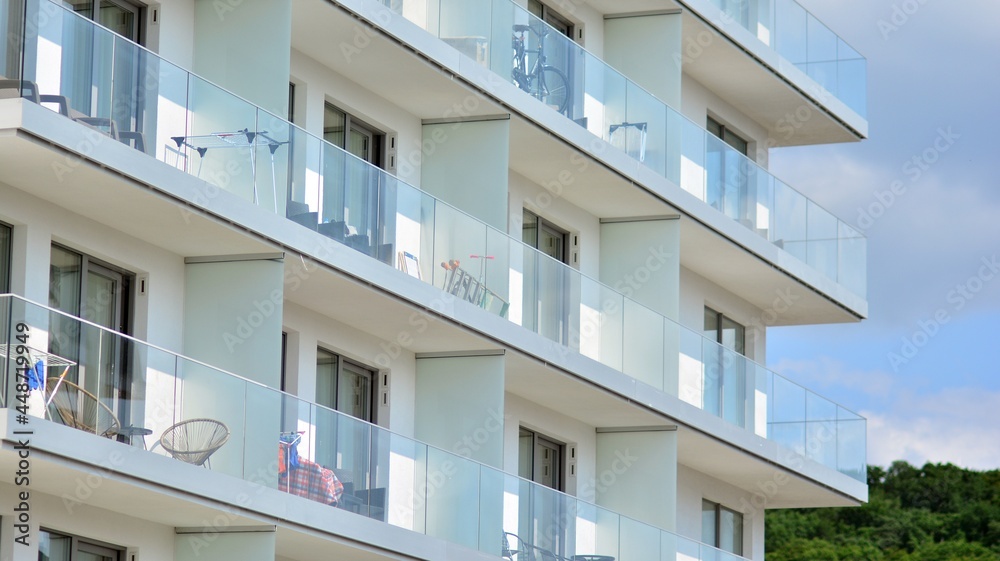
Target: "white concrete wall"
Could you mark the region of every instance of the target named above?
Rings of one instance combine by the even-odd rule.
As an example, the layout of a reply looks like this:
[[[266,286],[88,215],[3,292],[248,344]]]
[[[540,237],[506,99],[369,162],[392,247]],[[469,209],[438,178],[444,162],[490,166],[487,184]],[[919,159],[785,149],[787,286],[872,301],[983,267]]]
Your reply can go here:
[[[191,263],[186,266],[186,296],[184,302],[186,328],[184,348],[187,356],[277,389],[280,383],[280,350],[284,268],[282,262],[271,259],[260,259],[241,261],[227,261],[223,258],[218,261],[206,263]]]
[[[675,359],[678,346],[677,331],[673,323],[664,322],[664,317],[676,320],[678,316],[680,253],[680,220],[664,219],[605,223],[601,225],[601,280],[626,296],[621,332],[623,372],[656,388],[672,393],[677,386],[677,372]],[[615,345],[614,337],[605,337],[605,345]]]
[[[510,134],[510,119],[500,118],[494,120],[429,124],[423,126],[422,144],[430,149],[424,149],[421,183],[426,191],[434,196],[500,231],[504,229],[507,222],[505,205],[507,201]],[[458,232],[450,232],[454,237],[459,237]]]
[[[678,13],[614,18],[605,21],[604,25],[607,41],[604,60],[611,66],[667,104],[675,108],[681,105],[681,59],[682,15]]]
[[[502,418],[504,409],[504,395],[505,359],[504,355],[487,354],[478,356],[422,357],[417,359],[416,409],[415,434],[418,440],[429,444],[426,457],[427,483],[426,533],[430,535],[471,547],[477,547],[483,536],[499,536],[502,523],[497,510],[503,499],[501,485],[485,488],[483,482],[489,478],[495,481],[498,475],[492,468],[500,469],[503,462]],[[490,518],[479,520],[482,513],[494,513]],[[455,453],[473,461],[456,458]],[[485,509],[480,504],[495,505]]]
[[[426,357],[418,359],[416,367],[415,418],[415,437],[425,443],[497,468],[503,466],[503,438],[497,438],[496,427],[504,410],[504,392],[505,360],[504,355],[486,354],[479,356]]]
[[[676,521],[677,479],[677,432],[668,430],[638,430],[630,432],[604,432],[597,435],[598,458],[597,469],[601,477],[601,485],[598,489],[598,504],[624,515],[669,531],[674,530]]]
[[[240,96],[282,118],[287,115],[288,101],[289,54],[291,49],[291,0],[246,0],[240,3],[220,2],[213,0],[195,0],[193,69],[196,74]]]
[[[602,248],[601,281],[618,290],[631,299],[666,317],[676,319],[678,315],[680,252],[680,220],[676,218],[608,222],[601,225],[601,244]]]
[[[146,17],[147,27],[147,37],[145,46],[165,59],[183,68],[190,69],[193,65],[195,4],[194,0],[162,0],[158,3],[153,2],[148,5]],[[156,15],[158,22],[154,23],[152,19],[154,10],[159,11]]]
[[[743,514],[744,520],[743,541],[744,556],[754,560],[764,560],[764,512],[753,508],[750,504],[748,494],[744,491],[683,465],[678,465],[677,480],[677,523],[676,532],[682,536],[700,542],[702,534],[701,519],[702,500],[706,499]]]
[[[200,561],[208,556],[215,561],[273,561],[277,533],[273,531],[219,531],[213,528],[195,532],[175,535],[175,561]],[[211,540],[206,539],[206,532],[210,532]]]

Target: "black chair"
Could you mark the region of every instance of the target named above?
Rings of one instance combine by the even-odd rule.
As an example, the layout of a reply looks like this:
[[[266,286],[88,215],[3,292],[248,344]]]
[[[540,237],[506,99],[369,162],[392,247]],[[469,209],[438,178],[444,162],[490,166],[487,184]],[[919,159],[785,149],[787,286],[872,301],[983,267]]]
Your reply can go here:
[[[142,133],[133,131],[118,131],[119,140],[123,143],[132,147],[141,152],[145,153],[145,145],[144,136]]]
[[[292,200],[288,200],[286,204],[286,217],[290,217],[296,215],[309,212],[310,210],[309,205],[306,203]]]
[[[372,255],[371,247],[369,237],[367,234],[356,234],[352,235],[348,235],[345,240],[346,245],[360,252],[370,256]]]
[[[4,99],[22,97],[37,104],[52,103],[57,105],[57,112],[65,116],[69,116],[70,112],[68,100],[65,96],[50,94],[39,94],[37,86],[34,82],[26,80],[1,79],[0,82],[0,99]]]
[[[4,79],[0,81],[0,99],[24,98],[35,103],[40,102],[37,86],[34,82],[26,80]]]
[[[316,231],[318,226],[318,212],[306,212],[288,216],[288,219],[314,231]]]
[[[377,259],[382,262],[391,266],[393,265],[394,251],[394,244],[390,243],[385,244],[380,244],[377,249]]]
[[[354,497],[360,502],[359,513],[373,519],[385,521],[386,497],[386,488],[375,488],[355,490]]]
[[[318,225],[318,232],[327,237],[343,243],[345,242],[348,233],[348,229],[345,222],[339,221],[334,221],[332,222],[326,222]]]

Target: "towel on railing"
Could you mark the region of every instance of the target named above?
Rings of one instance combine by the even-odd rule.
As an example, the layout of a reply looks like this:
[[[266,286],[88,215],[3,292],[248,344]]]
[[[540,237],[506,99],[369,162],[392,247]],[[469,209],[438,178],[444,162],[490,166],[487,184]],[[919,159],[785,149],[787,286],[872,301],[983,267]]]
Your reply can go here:
[[[315,501],[335,506],[340,500],[344,487],[332,470],[326,468],[312,461],[299,457],[298,462],[298,467],[291,468],[286,471],[279,471],[279,489]],[[284,464],[279,455],[279,463]]]

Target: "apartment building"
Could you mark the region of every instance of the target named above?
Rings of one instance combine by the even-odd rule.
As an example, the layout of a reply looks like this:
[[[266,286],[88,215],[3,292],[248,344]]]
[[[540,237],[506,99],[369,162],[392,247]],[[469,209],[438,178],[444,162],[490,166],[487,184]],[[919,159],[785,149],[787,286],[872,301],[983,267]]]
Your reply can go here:
[[[766,509],[857,505],[867,500],[864,417],[764,367],[767,327],[859,321],[867,315],[865,237],[768,171],[768,154],[784,146],[857,141],[866,138],[866,59],[794,0],[78,0],[0,0],[0,362],[4,367],[0,496],[0,559],[15,561],[129,561],[370,559],[584,561],[763,559]]]

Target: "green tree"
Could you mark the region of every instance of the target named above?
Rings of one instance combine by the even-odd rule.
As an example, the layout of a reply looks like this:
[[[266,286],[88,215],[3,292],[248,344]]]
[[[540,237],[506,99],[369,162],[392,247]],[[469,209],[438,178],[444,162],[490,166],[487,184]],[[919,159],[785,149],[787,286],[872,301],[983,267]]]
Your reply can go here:
[[[887,468],[872,466],[868,467],[869,502],[861,507],[821,509],[777,510],[766,512],[765,554],[770,561],[1000,561],[1000,470],[978,472],[947,464],[927,464],[919,468],[898,460]]]

